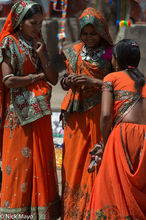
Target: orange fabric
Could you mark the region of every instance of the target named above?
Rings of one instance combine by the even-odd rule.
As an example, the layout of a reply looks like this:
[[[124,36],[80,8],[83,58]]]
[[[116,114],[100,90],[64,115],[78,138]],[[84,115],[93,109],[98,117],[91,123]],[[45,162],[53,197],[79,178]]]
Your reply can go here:
[[[63,165],[62,170],[63,174],[62,185],[63,191],[62,206],[63,204],[62,211],[62,219],[67,220],[74,220],[78,219],[79,220],[83,219],[93,185],[95,178],[97,174],[97,169],[95,172],[88,174],[88,166],[90,162],[90,157],[89,153],[95,144],[101,139],[99,127],[100,109],[100,104],[94,107],[90,110],[81,114],[76,112],[70,115],[69,119],[68,124],[64,131],[63,159]]]
[[[62,187],[63,192],[62,199],[62,219],[67,220],[79,220],[83,219],[93,185],[97,173],[97,169],[94,173],[88,174],[88,166],[90,162],[90,157],[89,153],[93,148],[95,144],[101,140],[101,135],[99,126],[100,114],[100,104],[97,104],[96,106],[85,112],[81,113],[75,112],[69,114],[68,124],[64,131],[63,157],[63,169],[62,180],[63,178]],[[80,74],[82,70],[83,73],[93,77],[101,79],[104,77],[105,73],[96,66],[92,64],[83,61],[81,57],[82,56],[78,56],[76,74]],[[90,96],[100,90],[97,88],[93,88],[91,92],[84,92],[83,94],[81,90],[76,88],[75,93],[70,89],[63,101],[61,108],[62,110],[66,110],[71,101],[77,100],[81,100],[85,98]],[[77,53],[81,50],[82,44],[79,44],[74,47]],[[66,65],[70,73],[72,73],[72,69],[67,59],[66,61]]]
[[[128,76],[129,75],[121,71],[119,72],[115,72],[111,73],[104,77],[103,83],[104,82],[112,82],[113,88],[114,91],[123,90],[133,92],[135,92],[134,81]],[[114,106],[114,116],[113,114],[114,119],[115,119],[117,115],[118,109],[120,109],[123,104],[124,102],[125,104],[125,100],[121,100],[119,101],[115,101]],[[145,85],[142,89],[142,96],[145,97],[146,97],[146,87]],[[118,74],[118,78],[117,76]]]
[[[95,168],[95,172],[91,173],[88,173],[88,167],[90,163],[91,158],[89,153],[96,143],[100,141],[101,139],[100,127],[99,126],[101,106],[100,102],[101,94],[101,88],[97,87],[92,87],[90,91],[84,90],[84,86],[80,87],[75,86],[77,87],[69,89],[69,90],[62,103],[61,110],[68,113],[68,123],[64,130],[63,156],[62,175],[62,219],[67,220],[81,220],[84,218],[89,200],[90,195],[97,173],[97,168]],[[82,59],[81,52],[84,44],[84,42],[73,44],[73,48],[67,48],[64,50],[65,58],[65,63],[68,74],[76,73],[77,75],[82,74],[87,75],[92,78],[102,79],[111,70],[111,66],[110,61],[105,59],[101,57],[94,62],[93,61],[89,62]],[[84,24],[84,17],[80,24],[81,28],[88,23],[90,23],[94,25],[100,29],[107,40],[107,47],[106,49],[106,45],[102,45],[105,50],[112,45],[112,42],[108,32],[104,25],[105,21],[102,20],[102,16],[99,16],[98,12],[91,15],[89,20],[87,15]],[[89,13],[95,9],[89,9],[85,10],[81,16]],[[97,21],[92,23],[92,18]],[[99,34],[100,36],[100,31],[97,31]]]
[[[97,175],[90,199],[87,213],[85,219],[97,220],[99,216],[104,219],[104,218],[111,219],[135,219],[146,220],[146,179],[145,174],[146,166],[145,162],[146,158],[146,125],[130,123],[120,123],[114,127],[112,131],[106,144],[101,166]],[[105,82],[112,82],[113,87],[114,91],[119,90],[135,91],[134,86],[134,82],[126,73],[122,72],[117,72],[107,75],[104,79]],[[117,111],[116,109],[120,108],[120,101],[114,103],[114,115]],[[142,90],[142,97],[146,98],[146,84]],[[129,159],[133,167],[133,171],[132,172],[129,163]]]
[[[50,116],[46,116],[40,119],[39,119],[34,122],[29,124],[22,127],[20,125],[14,129],[12,134],[12,138],[10,138],[10,129],[4,129],[3,142],[3,158],[2,165],[3,171],[1,195],[1,213],[5,214],[7,209],[9,209],[8,213],[12,214],[22,214],[26,215],[39,214],[42,220],[41,216],[44,216],[43,219],[51,219],[57,216],[57,210],[59,211],[58,195],[57,182],[56,167],[54,149],[52,135],[51,124],[51,120]],[[42,207],[42,210],[38,211],[38,207]],[[8,122],[4,125],[7,126]]]
[[[78,75],[82,73],[83,73],[93,78],[103,79],[104,75],[105,77],[105,72],[102,71],[99,67],[92,64],[88,62],[83,62],[82,58],[80,55],[81,50],[84,44],[82,43],[78,43],[80,44],[75,44],[74,47],[75,50],[78,55],[78,59],[77,63],[76,74]],[[82,100],[86,98],[87,97],[89,97],[96,92],[100,90],[99,89],[98,87],[92,89],[94,90],[86,92],[83,93],[81,88],[79,87],[80,88],[70,89],[64,98],[64,99],[62,103],[61,108],[62,110],[66,110],[68,106],[70,103],[71,102],[75,100]],[[73,71],[70,64],[68,60],[66,58],[65,63],[66,67],[69,73],[72,73]]]
[[[12,10],[11,10],[8,16],[4,25],[0,34],[0,44],[4,38],[9,35],[13,33],[12,18]]]
[[[97,167],[94,173],[88,173],[88,167],[90,163],[91,158],[89,153],[93,148],[95,144],[101,140],[101,135],[99,126],[100,116],[100,97],[101,91],[99,87],[93,87],[90,92],[85,90],[81,87],[76,87],[69,90],[63,101],[61,106],[61,110],[68,112],[68,123],[64,130],[63,156],[62,177],[62,219],[67,220],[81,220],[84,218],[89,200],[90,195],[94,182],[95,178],[97,174]],[[82,42],[73,45],[73,50],[69,50],[71,59],[65,50],[65,63],[67,71],[71,74],[74,72],[78,75],[83,74],[87,75],[93,78],[103,79],[111,67],[110,62],[102,58],[96,62],[88,62],[82,59],[80,54],[84,43]],[[102,23],[102,28],[103,34],[108,40],[108,46],[113,44],[107,30],[105,30],[104,22],[101,15],[100,17],[98,13],[92,15],[98,19],[92,18],[98,21],[97,25]],[[88,9],[87,12],[92,11],[95,9]],[[83,13],[83,17],[86,13],[86,9]],[[84,111],[82,111],[82,102]],[[82,20],[82,26],[84,23]],[[99,35],[101,33],[98,31]],[[92,19],[89,21],[89,24]],[[88,18],[86,21],[88,22]]]
[[[16,125],[11,131],[10,124],[10,118],[3,115],[4,119],[3,135],[2,140],[2,146],[3,150],[2,155],[2,182],[0,206],[1,208],[1,215],[6,216],[4,215],[14,218],[14,216],[21,215],[22,219],[32,216],[37,219],[57,219],[60,214],[60,202],[58,188],[54,147],[52,135],[51,120],[51,116],[47,115],[40,118],[29,124],[22,126],[18,122],[17,114],[15,115]],[[27,86],[27,91],[31,91],[35,96],[44,95],[50,90],[50,86],[46,82],[42,80]],[[0,38],[0,42],[8,35],[12,36],[18,46],[18,41],[17,36],[10,31],[12,26],[10,25],[11,13],[10,13],[7,20]],[[36,70],[28,55],[27,55],[22,67],[24,75],[32,74],[36,72]],[[9,111],[10,103],[10,94],[8,89],[2,90],[2,80],[1,83],[1,94],[5,95],[0,97],[4,100],[3,107],[6,114]],[[20,53],[24,53],[19,46]]]
[[[4,88],[2,82],[2,76],[1,67],[0,70],[0,116],[1,120],[0,133],[0,154],[2,154],[2,144],[3,128],[2,130],[3,126],[3,122],[4,124],[3,120],[4,108],[3,110],[2,105],[4,105]],[[10,12],[4,25],[0,34],[0,44],[4,38],[11,33],[12,33],[13,29],[12,25],[12,21],[11,17],[12,9],[11,12]]]

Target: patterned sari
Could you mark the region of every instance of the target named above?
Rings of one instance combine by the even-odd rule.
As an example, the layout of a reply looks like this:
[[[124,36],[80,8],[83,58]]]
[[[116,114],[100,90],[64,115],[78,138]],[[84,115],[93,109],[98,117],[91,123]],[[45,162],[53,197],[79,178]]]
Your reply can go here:
[[[58,219],[60,210],[59,206],[60,202],[58,188],[55,157],[51,125],[51,111],[50,107],[51,87],[47,81],[41,80],[21,88],[6,88],[1,80],[0,94],[1,102],[1,135],[2,157],[2,183],[0,205],[0,216],[3,216],[3,219],[10,219],[19,218],[24,219],[28,218],[39,219]],[[20,77],[36,73],[40,66],[39,58],[31,46],[26,43],[22,36],[17,33],[13,33],[13,29],[19,25],[22,19],[31,6],[37,3],[28,1],[21,1],[14,5],[7,19],[0,36],[0,64],[3,62],[4,56],[7,56],[10,60],[14,75]]]
[[[90,199],[87,214],[85,219],[95,220],[100,219],[119,219],[142,220],[146,220],[146,178],[145,174],[146,166],[145,160],[146,160],[146,124],[141,124],[122,122],[122,120],[126,115],[135,105],[139,101],[146,98],[146,83],[143,88],[141,96],[135,92],[134,82],[125,72],[116,72],[108,75],[104,79],[103,91],[105,90],[113,93],[114,103],[114,127],[108,139],[105,149],[101,165],[97,176],[95,182]]]
[[[69,90],[64,99],[61,108],[65,113],[68,117],[68,123],[64,130],[63,157],[62,180],[62,219],[70,220],[78,220],[83,219],[85,212],[89,199],[90,194],[97,172],[97,171],[91,174],[88,173],[88,166],[90,162],[90,157],[89,152],[100,139],[101,137],[99,126],[100,110],[101,94],[101,90],[98,86],[93,88],[88,92],[80,87],[78,87]],[[84,45],[81,41],[81,43],[76,43],[72,48],[68,48],[64,50],[66,68],[70,74],[73,72],[77,74],[81,74],[83,73],[93,78],[103,79],[104,76],[111,71],[110,59],[105,59],[106,47],[97,48],[99,53],[97,59],[83,59],[82,53],[84,53]],[[102,20],[101,16],[96,10],[89,8],[84,11],[80,19],[81,28],[89,23],[94,24],[97,28],[101,28],[101,35],[103,34],[104,39],[107,39],[107,42],[110,42],[109,45],[112,44],[107,30],[104,25],[105,24]]]

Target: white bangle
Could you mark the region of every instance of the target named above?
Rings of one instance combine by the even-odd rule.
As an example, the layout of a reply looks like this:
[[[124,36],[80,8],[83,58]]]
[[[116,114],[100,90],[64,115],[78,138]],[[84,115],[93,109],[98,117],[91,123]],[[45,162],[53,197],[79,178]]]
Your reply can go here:
[[[35,80],[35,76],[32,74],[27,75],[31,78],[31,79],[32,84]]]
[[[15,75],[13,74],[9,74],[5,76],[4,76],[2,80],[3,83],[9,78]]]

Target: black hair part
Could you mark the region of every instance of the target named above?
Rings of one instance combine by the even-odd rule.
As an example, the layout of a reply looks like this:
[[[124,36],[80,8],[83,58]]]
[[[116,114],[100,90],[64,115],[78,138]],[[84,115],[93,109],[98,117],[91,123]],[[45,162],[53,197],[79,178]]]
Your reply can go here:
[[[22,20],[24,21],[30,18],[36,14],[43,14],[43,10],[41,5],[40,4],[36,4],[32,6],[27,12]]]
[[[135,82],[135,86],[137,93],[140,93],[142,87],[144,86],[145,82],[145,78],[143,74],[137,69],[140,59],[140,50],[138,44],[133,40],[129,39],[125,39],[120,41],[113,47],[113,55],[116,59],[121,70],[127,69],[129,75]]]

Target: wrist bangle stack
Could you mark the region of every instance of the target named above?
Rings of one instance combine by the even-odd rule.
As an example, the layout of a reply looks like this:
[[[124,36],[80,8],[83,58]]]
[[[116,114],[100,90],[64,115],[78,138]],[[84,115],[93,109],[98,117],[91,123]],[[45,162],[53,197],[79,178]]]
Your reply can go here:
[[[32,84],[35,80],[35,76],[32,74],[27,75],[31,78],[31,79]]]
[[[9,74],[5,76],[4,76],[2,80],[3,83],[9,78],[15,75],[13,74]]]

